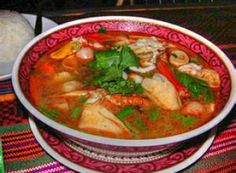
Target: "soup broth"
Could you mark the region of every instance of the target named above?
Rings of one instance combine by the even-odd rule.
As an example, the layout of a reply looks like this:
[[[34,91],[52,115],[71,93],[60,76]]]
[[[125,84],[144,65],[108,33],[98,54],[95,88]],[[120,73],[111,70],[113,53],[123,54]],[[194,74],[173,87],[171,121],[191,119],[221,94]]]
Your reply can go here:
[[[42,56],[33,69],[30,76],[30,93],[32,102],[37,108],[41,112],[46,116],[64,125],[80,131],[97,135],[115,138],[144,139],[164,137],[176,135],[190,130],[196,128],[210,120],[218,111],[216,105],[220,87],[220,81],[219,74],[208,66],[201,56],[179,45],[157,37],[137,33],[123,32],[108,32],[103,28],[102,33],[96,33],[84,35],[80,37],[68,40]]]

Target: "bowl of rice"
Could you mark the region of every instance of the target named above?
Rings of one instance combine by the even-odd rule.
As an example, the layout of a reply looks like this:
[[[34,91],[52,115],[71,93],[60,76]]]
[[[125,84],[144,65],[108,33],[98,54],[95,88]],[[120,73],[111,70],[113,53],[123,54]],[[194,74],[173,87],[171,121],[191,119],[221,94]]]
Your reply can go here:
[[[0,80],[10,79],[12,67],[17,55],[25,45],[27,43],[34,37],[34,32],[33,28],[28,21],[24,16],[17,12],[10,11],[6,10],[1,10],[0,13],[0,29],[1,27],[0,34]]]

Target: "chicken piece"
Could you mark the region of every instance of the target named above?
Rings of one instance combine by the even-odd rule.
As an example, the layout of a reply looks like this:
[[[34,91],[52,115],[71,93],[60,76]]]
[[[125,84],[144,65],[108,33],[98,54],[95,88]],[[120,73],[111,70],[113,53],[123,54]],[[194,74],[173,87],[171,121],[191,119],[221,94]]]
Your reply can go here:
[[[62,95],[60,95],[60,97],[71,98],[69,97],[73,98],[73,97],[77,98],[82,96],[86,96],[84,97],[88,98],[86,102],[87,103],[94,103],[101,99],[107,95],[107,91],[103,89],[98,89],[94,90],[78,90],[72,91]]]
[[[195,101],[190,101],[186,103],[183,106],[181,113],[183,113],[185,115],[189,115],[198,117],[202,115],[203,114],[205,110],[204,105],[199,102]]]
[[[78,128],[84,131],[95,134],[102,134],[111,137],[127,138],[131,137],[131,133],[127,127],[113,114],[104,107],[98,104],[87,104],[84,109],[78,123]]]
[[[187,73],[191,75],[195,76],[201,71],[202,67],[201,66],[194,63],[189,63],[184,65],[183,65],[178,68],[179,71]]]
[[[143,67],[147,67],[156,63],[156,57],[160,55],[163,52],[164,48],[163,44],[156,39],[155,37],[150,37],[152,38],[142,38],[138,39],[135,43],[129,45],[129,46],[140,59],[140,65]]]
[[[146,95],[158,105],[164,109],[169,110],[176,110],[180,109],[181,105],[181,101],[177,92],[175,88],[172,83],[167,80],[163,75],[159,74],[155,74],[152,79],[148,78],[145,78],[142,83],[142,85],[145,90]]]
[[[205,120],[210,118],[211,117],[213,112],[214,112],[216,108],[215,107],[215,103],[203,104],[197,101],[189,101],[185,103],[182,108],[181,113],[185,115],[191,115],[189,116],[199,117]]]

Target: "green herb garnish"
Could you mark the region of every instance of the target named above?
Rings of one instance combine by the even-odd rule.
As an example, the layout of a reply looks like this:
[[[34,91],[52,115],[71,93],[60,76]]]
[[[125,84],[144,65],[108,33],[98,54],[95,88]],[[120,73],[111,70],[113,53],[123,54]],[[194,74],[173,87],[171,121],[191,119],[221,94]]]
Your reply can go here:
[[[196,97],[200,95],[203,95],[206,102],[208,103],[213,102],[215,97],[214,95],[214,91],[210,90],[207,82],[200,79],[192,76],[186,73],[178,71],[179,70],[174,70],[175,75],[179,82],[183,84],[183,85],[189,89],[191,96]]]
[[[72,119],[73,118],[76,118],[81,114],[82,110],[82,108],[81,108],[75,107],[77,108],[74,108],[71,114]]]
[[[124,94],[141,93],[143,93],[143,87],[139,84],[138,84],[133,81],[129,80],[125,80],[121,78],[114,81],[106,82],[105,82],[100,85],[103,88],[109,91],[110,94],[115,94],[119,93]]]
[[[106,28],[102,26],[98,29],[98,33],[106,33]]]
[[[136,127],[141,130],[145,130],[147,128],[144,122],[139,118],[135,118],[133,122]]]
[[[151,109],[149,113],[149,119],[152,121],[156,121],[159,117],[160,114],[157,108],[151,108]]]
[[[133,81],[126,80],[122,78],[122,73],[130,67],[139,66],[138,58],[136,56],[130,48],[127,45],[122,47],[120,51],[116,49],[111,49],[104,51],[99,51],[95,52],[95,55],[96,61],[90,63],[90,67],[96,70],[97,74],[94,78],[92,83],[101,87],[108,90],[110,94],[120,93],[125,94],[139,93],[143,92],[142,85],[138,84]]]
[[[132,132],[135,134],[140,134],[141,131],[137,128],[132,125],[132,124],[127,121],[125,121],[123,122],[126,127]]]
[[[123,121],[124,119],[131,115],[136,111],[134,107],[130,106],[126,106],[128,107],[123,108],[121,111],[116,114],[117,118],[118,118]]]
[[[47,108],[43,106],[41,107],[39,107],[39,111],[45,115],[49,118],[53,119],[55,116],[59,116],[61,114],[59,110],[54,109],[50,110]]]
[[[196,121],[200,118],[189,116],[187,116],[179,113],[175,113],[174,115],[176,119],[181,121],[182,122],[184,126],[191,126],[196,123]]]

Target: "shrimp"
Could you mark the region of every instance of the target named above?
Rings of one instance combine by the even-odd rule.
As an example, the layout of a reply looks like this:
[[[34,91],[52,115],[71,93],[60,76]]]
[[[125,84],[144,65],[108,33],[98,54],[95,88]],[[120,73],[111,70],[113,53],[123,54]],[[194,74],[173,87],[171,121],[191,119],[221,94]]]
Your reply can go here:
[[[133,106],[137,106],[142,107],[140,106],[148,107],[152,107],[153,105],[152,101],[147,98],[135,95],[128,95],[130,96],[118,94],[114,94],[114,95],[107,96],[106,98],[112,103],[118,106],[123,106],[121,107],[125,106],[124,107],[129,105]]]

